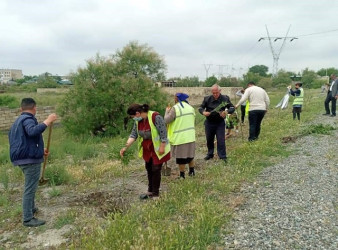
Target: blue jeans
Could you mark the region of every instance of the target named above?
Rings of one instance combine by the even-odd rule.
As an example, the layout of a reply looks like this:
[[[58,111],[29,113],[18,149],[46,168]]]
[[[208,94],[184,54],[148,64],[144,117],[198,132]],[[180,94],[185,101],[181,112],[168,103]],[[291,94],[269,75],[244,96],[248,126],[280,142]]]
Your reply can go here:
[[[25,181],[23,197],[22,201],[23,211],[23,221],[30,221],[33,217],[33,210],[35,207],[35,195],[39,182],[41,168],[41,164],[26,164],[28,165],[23,165],[19,166],[24,174],[25,178]]]
[[[266,112],[265,110],[252,110],[254,111],[249,111],[249,136],[248,140],[251,141],[258,139],[260,133],[261,127],[261,123],[263,119]]]
[[[216,135],[217,143],[217,152],[220,159],[224,159],[228,156],[226,156],[225,134],[225,123],[223,119],[221,122],[215,123],[210,122],[207,120],[205,120],[205,131],[207,143],[208,152],[207,155],[213,157],[214,155],[214,139]]]

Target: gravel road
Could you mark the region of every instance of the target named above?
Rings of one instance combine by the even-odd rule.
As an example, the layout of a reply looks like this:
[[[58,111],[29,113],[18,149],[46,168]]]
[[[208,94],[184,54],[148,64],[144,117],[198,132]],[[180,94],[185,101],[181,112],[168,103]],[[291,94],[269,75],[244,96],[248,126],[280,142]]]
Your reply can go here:
[[[255,182],[243,186],[238,195],[244,196],[245,202],[235,211],[234,218],[224,237],[224,249],[338,249],[338,219],[337,212],[338,204],[337,199],[338,141],[337,118],[333,118],[318,116],[314,124],[329,124],[336,128],[331,135],[324,135],[314,134],[299,138],[293,143],[288,143],[294,150],[295,154],[276,165],[266,168],[257,178]]]

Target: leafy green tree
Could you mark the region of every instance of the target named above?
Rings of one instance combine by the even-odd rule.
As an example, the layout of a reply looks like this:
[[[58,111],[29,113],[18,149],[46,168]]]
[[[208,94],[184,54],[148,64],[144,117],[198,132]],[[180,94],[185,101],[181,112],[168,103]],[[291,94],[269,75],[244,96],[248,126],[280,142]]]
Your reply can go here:
[[[150,47],[146,44],[141,45],[136,41],[132,41],[126,46],[122,50],[118,50],[114,56],[113,54],[113,59],[115,63],[116,68],[115,68],[117,76],[126,75],[136,77],[144,75],[155,81],[160,81],[163,77],[166,69],[166,65],[164,61],[163,57],[158,54]]]
[[[204,86],[209,87],[210,87],[215,84],[216,84],[218,80],[215,76],[210,76],[212,77],[208,77],[205,81]]]
[[[329,68],[323,68],[318,71],[317,72],[318,75],[321,76],[331,76],[329,75],[334,74],[338,75],[338,69],[334,68],[335,67],[331,67]]]
[[[243,83],[245,87],[249,81],[250,83],[251,81],[256,83],[256,84],[263,78],[257,73],[249,72],[243,76]]]
[[[264,77],[262,78],[261,78],[257,84],[259,86],[265,89],[271,88],[272,86],[272,79],[269,77]]]
[[[275,87],[285,87],[291,84],[292,82],[291,78],[290,77],[290,73],[285,71],[286,70],[279,70],[277,74],[272,80],[272,85]]]
[[[222,87],[235,87],[240,86],[240,83],[237,78],[233,77],[222,77],[218,82],[218,84]]]
[[[45,72],[37,77],[37,81],[36,81],[38,89],[39,88],[55,88],[59,87],[56,80],[54,78],[51,73]]]
[[[136,46],[134,42],[126,46],[122,51],[108,58],[97,55],[96,58],[87,61],[86,67],[77,69],[79,70],[71,76],[73,87],[66,96],[61,107],[60,112],[66,131],[75,135],[94,134],[115,135],[123,133],[126,128],[131,126],[133,122],[128,123],[128,118],[126,111],[129,105],[133,103],[147,103],[152,110],[164,111],[165,107],[168,102],[168,98],[166,94],[161,92],[160,88],[156,87],[152,79],[156,77],[164,67],[164,61],[158,62],[159,56],[147,47],[143,45]],[[142,60],[142,55],[146,56],[147,60]],[[154,61],[150,60],[153,56]]]
[[[177,82],[176,86],[179,87],[197,87],[201,85],[201,83],[198,77],[196,76],[192,77],[177,78],[175,81]]]
[[[265,77],[267,76],[268,68],[267,66],[263,65],[255,65],[249,68],[249,72],[256,73],[260,76]]]
[[[312,70],[310,70],[307,68],[302,71],[302,79],[301,81],[303,82],[303,86],[307,88],[313,88],[312,85],[314,81],[318,79],[318,76],[316,72]]]

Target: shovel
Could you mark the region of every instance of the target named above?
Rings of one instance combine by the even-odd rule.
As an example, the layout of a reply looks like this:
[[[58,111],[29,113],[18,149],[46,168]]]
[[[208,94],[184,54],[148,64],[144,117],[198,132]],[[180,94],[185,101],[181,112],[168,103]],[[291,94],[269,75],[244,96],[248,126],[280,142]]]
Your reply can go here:
[[[45,155],[44,160],[42,171],[42,174],[39,181],[39,185],[42,186],[40,185],[45,185],[48,181],[49,180],[44,178],[45,170],[48,158],[48,155]],[[52,131],[53,123],[51,123],[49,129],[47,145],[47,152],[49,153],[50,144]]]
[[[162,168],[162,175],[165,176],[170,176],[171,174],[171,168],[167,166],[167,162],[164,163],[164,168]]]

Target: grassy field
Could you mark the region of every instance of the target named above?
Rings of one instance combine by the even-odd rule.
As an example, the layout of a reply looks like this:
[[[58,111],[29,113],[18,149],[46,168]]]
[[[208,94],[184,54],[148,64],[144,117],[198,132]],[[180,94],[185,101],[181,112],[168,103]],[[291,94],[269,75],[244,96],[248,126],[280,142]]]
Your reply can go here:
[[[85,249],[193,249],[216,248],[221,241],[221,234],[232,215],[234,208],[242,203],[233,196],[243,182],[253,181],[256,175],[264,168],[278,162],[292,153],[286,144],[282,142],[282,137],[294,137],[308,133],[311,120],[323,111],[324,95],[320,94],[320,90],[305,90],[305,102],[300,123],[292,120],[291,101],[287,111],[273,108],[284,95],[284,91],[269,92],[271,107],[263,121],[261,136],[259,140],[253,143],[247,143],[248,125],[244,126],[238,135],[227,139],[227,150],[229,161],[227,166],[216,160],[206,164],[203,160],[206,150],[202,116],[197,113],[197,176],[180,181],[163,176],[163,187],[165,187],[160,200],[144,202],[131,199],[126,206],[108,210],[105,217],[99,218],[95,213],[88,215],[84,208],[71,207],[65,212],[58,214],[52,225],[42,227],[41,232],[51,229],[59,229],[68,224],[75,226],[67,236],[69,241],[59,246],[64,248]],[[66,193],[76,189],[80,194],[89,193],[93,190],[102,190],[110,183],[120,183],[119,189],[136,179],[142,179],[146,184],[142,160],[136,160],[135,144],[131,149],[130,162],[123,165],[118,156],[119,151],[126,141],[127,135],[116,138],[74,138],[64,133],[63,129],[60,125],[54,129],[50,156],[46,175],[50,180],[49,192],[50,202],[61,197],[69,198]],[[21,227],[20,221],[21,211],[20,197],[21,191],[20,186],[23,182],[23,177],[18,169],[12,167],[8,157],[8,145],[6,132],[0,135],[0,183],[1,187],[0,202],[0,227],[5,232]],[[29,230],[20,233],[17,244],[24,243]],[[37,195],[38,203],[43,201],[42,193]],[[53,101],[60,101],[59,96]],[[141,192],[146,190],[135,190]]]

